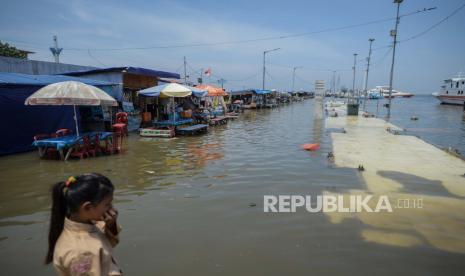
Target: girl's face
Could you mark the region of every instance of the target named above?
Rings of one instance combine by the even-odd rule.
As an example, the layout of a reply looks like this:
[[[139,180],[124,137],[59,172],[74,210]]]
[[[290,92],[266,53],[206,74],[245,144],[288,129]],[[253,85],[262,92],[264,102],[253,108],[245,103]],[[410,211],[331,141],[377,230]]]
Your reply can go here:
[[[113,195],[109,195],[96,205],[92,205],[86,210],[87,216],[89,220],[99,221],[103,220],[103,217],[105,213],[109,211],[112,207],[112,205]]]

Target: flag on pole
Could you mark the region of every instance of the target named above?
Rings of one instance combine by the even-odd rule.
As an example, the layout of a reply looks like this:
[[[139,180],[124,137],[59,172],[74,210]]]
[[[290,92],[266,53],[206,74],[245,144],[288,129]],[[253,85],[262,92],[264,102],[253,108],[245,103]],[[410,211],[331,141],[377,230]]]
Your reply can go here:
[[[211,68],[207,68],[209,69],[205,70],[204,74],[207,76],[211,76]]]

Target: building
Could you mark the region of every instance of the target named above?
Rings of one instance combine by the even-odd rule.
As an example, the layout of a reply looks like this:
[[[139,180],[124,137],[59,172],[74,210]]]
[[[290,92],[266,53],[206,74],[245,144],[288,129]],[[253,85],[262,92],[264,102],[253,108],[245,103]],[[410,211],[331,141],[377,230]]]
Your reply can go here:
[[[325,94],[326,89],[325,86],[325,81],[323,80],[316,80],[315,83],[315,95],[318,96],[324,96]]]
[[[17,73],[35,75],[51,75],[67,73],[67,72],[86,71],[96,69],[96,67],[76,65],[43,61],[32,60],[16,58],[6,57],[0,56],[0,72]]]

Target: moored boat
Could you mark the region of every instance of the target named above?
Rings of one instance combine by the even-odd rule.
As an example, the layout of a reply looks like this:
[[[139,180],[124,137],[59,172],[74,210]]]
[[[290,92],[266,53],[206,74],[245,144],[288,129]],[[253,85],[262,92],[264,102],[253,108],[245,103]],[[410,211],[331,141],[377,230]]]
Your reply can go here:
[[[464,92],[465,88],[465,76],[459,73],[457,77],[452,78],[444,80],[444,84],[442,85],[439,93],[432,93],[442,104],[463,105],[465,104],[465,96]]]

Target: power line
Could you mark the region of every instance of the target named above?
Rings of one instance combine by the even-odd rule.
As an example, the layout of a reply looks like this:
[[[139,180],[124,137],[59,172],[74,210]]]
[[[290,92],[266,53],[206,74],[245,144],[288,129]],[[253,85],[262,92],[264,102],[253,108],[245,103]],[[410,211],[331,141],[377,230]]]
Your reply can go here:
[[[459,11],[465,7],[465,1],[464,3],[447,16],[438,22],[430,26],[430,27],[423,31],[407,39],[400,41],[399,42],[399,43],[409,41],[417,38],[427,33],[435,28],[447,20],[451,17],[458,13]]]
[[[260,75],[260,73],[257,73],[248,77],[243,78],[243,79],[232,80],[228,80],[226,81],[233,82],[240,82],[245,81],[251,79]]]
[[[90,50],[88,50],[88,54],[90,57],[101,65],[105,67],[106,67],[106,65],[92,55]]]
[[[256,42],[262,41],[277,40],[299,37],[307,36],[320,33],[331,32],[354,28],[370,25],[391,21],[397,18],[390,17],[388,18],[370,21],[361,23],[338,27],[330,28],[308,32],[299,33],[293,34],[267,37],[251,39],[217,42],[207,43],[199,43],[155,46],[137,47],[113,48],[95,48],[89,50],[98,51],[114,51],[137,50],[162,49],[181,48],[224,45],[240,44]],[[427,9],[419,10],[402,15],[404,17],[414,15],[420,13],[430,11],[436,8]],[[77,51],[86,51],[89,49],[79,48],[65,48],[66,50]]]
[[[296,76],[295,74],[296,78],[305,83],[312,86],[315,84],[313,83],[308,81],[296,74]]]
[[[391,53],[392,49],[391,47],[383,56],[382,58],[373,63],[371,63],[372,68],[374,65],[378,65],[382,63],[388,56]]]

